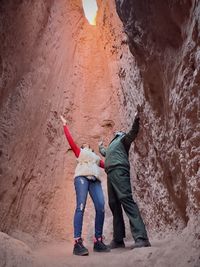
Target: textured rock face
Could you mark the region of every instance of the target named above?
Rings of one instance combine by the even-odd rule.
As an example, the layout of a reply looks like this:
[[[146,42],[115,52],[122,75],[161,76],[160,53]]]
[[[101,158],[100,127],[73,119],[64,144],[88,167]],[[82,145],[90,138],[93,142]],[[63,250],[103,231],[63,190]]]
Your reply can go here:
[[[141,106],[141,129],[135,144],[135,153],[131,149],[131,156],[134,196],[138,201],[145,221],[149,230],[153,233],[169,226],[185,226],[189,218],[198,211],[199,203],[198,156],[198,103],[200,54],[199,53],[199,3],[187,1],[181,4],[177,1],[165,1],[164,5],[159,1],[116,1],[117,11],[124,24],[128,39],[122,31],[122,26],[116,13],[114,1],[98,1],[100,8],[96,28],[89,26],[83,15],[80,1],[63,0],[59,1],[2,1],[0,9],[0,164],[0,230],[32,243],[32,236],[38,239],[55,238],[71,238],[73,234],[72,224],[75,201],[73,182],[75,159],[66,142],[58,116],[63,113],[67,119],[72,134],[79,145],[88,141],[97,151],[97,141],[102,135],[107,145],[115,129],[127,130],[131,126],[137,106]],[[90,202],[86,211],[84,230],[90,238],[94,231],[90,224],[95,214]],[[108,214],[104,233],[111,234],[111,218]]]
[[[63,140],[59,128],[58,113],[69,105],[70,96],[66,96],[67,89],[64,85],[70,72],[64,68],[62,62],[67,62],[71,60],[69,50],[74,48],[67,45],[67,40],[71,35],[70,31],[71,27],[70,18],[64,20],[63,14],[67,11],[67,7],[52,5],[53,1],[32,3],[26,1],[8,2],[4,1],[1,7],[1,37],[2,73],[1,80],[2,84],[1,91],[1,183],[0,188],[1,208],[1,230],[9,233],[15,229],[36,235],[42,233],[62,232],[61,218],[67,217],[66,210],[66,192],[62,191],[68,182],[64,173],[64,163],[62,157],[61,163],[59,154],[64,156],[64,148],[61,153],[61,148]],[[58,55],[55,51],[63,46],[62,53]],[[55,16],[59,14],[59,18],[54,25]],[[65,36],[64,41],[59,40],[63,33]],[[57,31],[60,26],[62,20],[63,26]],[[63,93],[59,94],[59,87]],[[63,206],[63,213],[59,212]],[[57,230],[53,230],[56,224]],[[58,108],[59,104],[62,108]]]
[[[128,37],[127,42],[135,59],[128,57],[130,63],[127,67],[124,63],[123,72],[125,77],[122,86],[125,101],[127,105],[126,116],[129,120],[132,107],[138,104],[142,107],[142,130],[136,144],[137,157],[136,170],[138,180],[136,186],[139,196],[144,199],[143,210],[154,226],[161,226],[186,224],[192,214],[197,215],[199,211],[200,197],[199,185],[200,181],[199,164],[199,103],[200,81],[200,67],[199,63],[200,55],[200,1],[158,1],[116,0],[117,11],[124,25],[125,31]]]
[[[31,250],[27,245],[20,241],[10,237],[6,234],[0,232],[0,248],[1,246],[0,253],[0,266],[4,266],[11,267],[15,266],[18,267],[24,267],[28,266],[32,267],[36,266],[36,259],[33,254]]]
[[[73,178],[76,161],[65,139],[59,115],[63,114],[67,119],[72,135],[79,146],[86,141],[97,150],[97,143],[102,135],[106,141],[110,138],[114,127],[119,126],[117,94],[113,87],[117,82],[115,76],[115,56],[104,48],[109,40],[108,35],[105,41],[100,28],[90,26],[84,17],[80,1],[41,1],[36,2],[24,1],[2,1],[0,10],[1,14],[0,23],[1,78],[0,99],[0,155],[1,159],[0,174],[0,230],[31,243],[32,236],[41,239],[48,237],[73,239],[73,216],[75,205],[75,196],[73,182]],[[93,226],[91,222],[94,215],[94,207],[88,204],[85,216],[84,233],[93,236]],[[107,6],[101,5],[99,23],[103,23],[103,12]],[[111,47],[112,43],[106,46]]]

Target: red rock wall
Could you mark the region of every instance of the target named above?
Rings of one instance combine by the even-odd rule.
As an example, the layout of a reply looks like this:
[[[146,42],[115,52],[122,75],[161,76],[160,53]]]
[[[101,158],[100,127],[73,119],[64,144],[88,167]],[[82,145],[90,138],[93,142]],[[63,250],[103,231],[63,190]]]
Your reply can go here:
[[[134,59],[131,58],[128,67],[124,63],[122,89],[124,93],[124,100],[127,105],[127,119],[132,110],[132,106],[140,104],[142,112],[142,130],[136,144],[137,157],[136,168],[137,182],[136,187],[138,194],[143,201],[143,210],[153,227],[157,226],[166,229],[166,225],[175,226],[187,224],[189,218],[198,214],[200,201],[199,180],[199,100],[200,78],[199,56],[200,34],[200,22],[199,18],[200,6],[199,1],[150,1],[121,1],[116,0],[118,13],[123,22],[125,31],[128,37],[127,41]],[[134,73],[137,68],[138,76]]]
[[[71,239],[73,235],[73,215],[75,204],[73,177],[76,161],[64,137],[59,115],[64,114],[68,121],[70,129],[78,145],[88,141],[96,151],[97,143],[101,136],[107,145],[115,129],[128,130],[132,123],[137,106],[141,105],[141,129],[134,148],[131,149],[132,177],[134,197],[138,202],[148,229],[152,232],[169,227],[184,226],[191,215],[196,212],[199,204],[198,165],[198,120],[197,116],[198,104],[199,72],[199,4],[191,1],[179,6],[177,1],[168,1],[162,7],[158,1],[144,5],[144,1],[133,1],[135,9],[131,9],[131,1],[116,1],[118,13],[123,21],[128,38],[122,31],[122,25],[117,15],[114,1],[98,1],[99,9],[96,28],[89,26],[83,15],[81,1],[41,1],[36,3],[25,1],[2,1],[0,9],[0,165],[0,230],[22,239],[29,239],[35,237],[42,239],[49,237]],[[93,233],[94,208],[89,201],[85,215],[84,233],[91,237]],[[105,234],[110,236],[112,219],[107,206]],[[106,193],[106,178],[102,184]]]
[[[1,35],[0,48],[1,53],[0,124],[0,155],[1,159],[0,174],[0,230],[21,239],[32,239],[31,235],[40,239],[48,237],[73,239],[73,216],[75,205],[75,196],[73,182],[74,169],[76,164],[76,160],[65,139],[59,116],[63,114],[67,119],[72,135],[79,146],[86,141],[96,150],[98,141],[102,137],[108,141],[115,127],[119,126],[117,94],[113,87],[117,82],[115,76],[115,56],[105,50],[108,40],[104,40],[101,28],[89,26],[84,16],[80,1],[41,1],[36,2],[20,1],[3,1],[0,10]],[[84,233],[93,236],[93,226],[91,222],[94,216],[94,207],[88,202],[85,216]],[[102,186],[106,187],[106,178]],[[99,23],[103,20],[100,14]],[[99,11],[103,14],[104,7]]]

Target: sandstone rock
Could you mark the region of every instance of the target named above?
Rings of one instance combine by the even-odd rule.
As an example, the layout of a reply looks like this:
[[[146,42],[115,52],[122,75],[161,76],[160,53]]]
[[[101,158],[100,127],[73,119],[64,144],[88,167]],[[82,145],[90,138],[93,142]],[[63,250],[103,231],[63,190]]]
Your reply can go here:
[[[173,231],[184,229],[190,233],[195,232],[190,224],[198,215],[200,196],[199,187],[199,108],[200,54],[199,49],[200,5],[198,1],[169,1],[116,0],[117,11],[123,23],[122,25],[116,13],[114,1],[99,1],[99,10],[96,28],[88,25],[82,11],[81,1],[64,0],[56,1],[10,1],[2,0],[0,10],[0,170],[0,230],[10,234],[25,232],[18,237],[25,241],[27,233],[36,241],[64,239],[71,240],[73,236],[73,228],[72,224],[75,201],[73,178],[76,161],[65,139],[58,115],[63,114],[66,118],[73,136],[78,145],[88,141],[96,151],[98,140],[102,138],[107,145],[116,129],[127,131],[131,127],[137,107],[140,106],[141,128],[139,134],[130,154],[132,180],[134,197],[138,203],[151,236],[168,233],[169,229]],[[89,241],[93,235],[93,228],[94,210],[92,204],[88,203],[85,216],[84,233]],[[112,233],[112,218],[107,206],[105,233],[110,238]],[[159,261],[158,266],[162,265],[162,253],[155,251]],[[106,177],[103,173],[104,179],[103,186],[106,193]],[[172,248],[167,254],[168,259],[173,252]],[[147,261],[151,255],[147,252],[145,257]],[[125,257],[123,264],[128,266]],[[131,237],[129,229],[127,237]],[[174,250],[178,246],[175,241]],[[165,246],[161,252],[165,253]],[[138,262],[142,262],[139,255]]]
[[[13,267],[28,267],[26,266],[32,267],[36,266],[35,264],[35,260],[36,260],[30,248],[24,243],[7,235],[7,234],[0,232],[0,266]]]
[[[136,105],[145,103],[142,112],[142,127],[140,135],[136,142],[137,162],[135,162],[137,176],[143,178],[135,184],[136,193],[145,200],[142,206],[144,214],[148,214],[148,221],[152,221],[156,213],[161,217],[157,225],[186,225],[190,216],[198,211],[200,202],[199,175],[196,163],[199,158],[199,117],[198,113],[199,105],[199,91],[200,85],[196,78],[200,72],[197,58],[199,54],[200,26],[199,14],[200,10],[199,2],[195,1],[158,1],[116,0],[117,11],[123,23],[125,31],[128,37],[128,44],[133,57],[127,55],[123,61],[126,79],[122,81],[122,90],[126,99],[126,119],[131,122],[130,115]],[[142,194],[143,189],[149,193]]]

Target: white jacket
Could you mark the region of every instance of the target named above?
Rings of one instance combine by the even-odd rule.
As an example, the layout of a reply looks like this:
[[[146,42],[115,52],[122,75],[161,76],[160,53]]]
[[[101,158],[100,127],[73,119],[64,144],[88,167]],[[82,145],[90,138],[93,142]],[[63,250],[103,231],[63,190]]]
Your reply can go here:
[[[87,148],[82,148],[79,156],[77,159],[78,164],[77,165],[75,171],[75,177],[80,176],[88,176],[88,179],[90,179],[90,176],[94,176],[99,180],[101,180],[100,173],[100,166],[99,168],[100,161],[100,157],[95,154],[91,149]]]

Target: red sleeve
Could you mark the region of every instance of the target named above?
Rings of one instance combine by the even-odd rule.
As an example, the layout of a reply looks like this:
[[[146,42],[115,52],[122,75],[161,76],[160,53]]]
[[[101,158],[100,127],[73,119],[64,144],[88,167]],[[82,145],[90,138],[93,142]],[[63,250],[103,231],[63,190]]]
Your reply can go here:
[[[104,161],[102,160],[100,160],[100,162],[99,166],[104,169]]]
[[[64,127],[64,131],[69,144],[74,153],[76,157],[78,157],[80,153],[80,149],[76,144],[73,139],[69,131],[67,126],[65,124]]]

